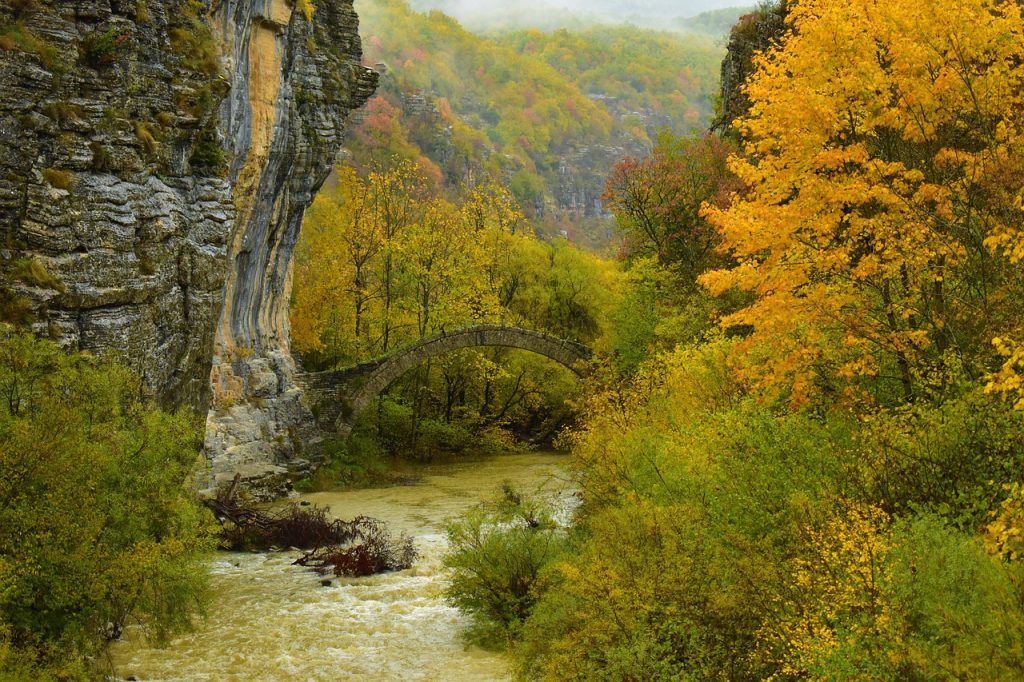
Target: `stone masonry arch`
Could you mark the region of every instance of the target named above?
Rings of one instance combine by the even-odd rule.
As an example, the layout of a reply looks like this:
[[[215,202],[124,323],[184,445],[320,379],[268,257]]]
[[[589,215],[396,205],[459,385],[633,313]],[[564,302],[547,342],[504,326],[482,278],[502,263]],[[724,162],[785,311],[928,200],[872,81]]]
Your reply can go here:
[[[438,334],[424,339],[377,359],[340,370],[306,374],[302,379],[306,386],[306,392],[318,421],[325,430],[335,429],[342,438],[346,438],[363,411],[398,378],[428,359],[461,349],[473,347],[506,347],[526,350],[546,357],[579,374],[585,372],[585,364],[592,356],[592,351],[583,344],[558,338],[544,333],[514,327],[491,325],[481,325]]]

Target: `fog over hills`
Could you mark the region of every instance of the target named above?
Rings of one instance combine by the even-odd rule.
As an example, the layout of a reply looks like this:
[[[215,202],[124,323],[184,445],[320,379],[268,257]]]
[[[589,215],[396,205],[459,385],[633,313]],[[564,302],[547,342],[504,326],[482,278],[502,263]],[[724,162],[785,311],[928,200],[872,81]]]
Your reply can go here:
[[[411,0],[411,5],[418,10],[438,9],[456,18],[466,26],[475,29],[535,26],[546,28],[557,26],[574,26],[591,22],[616,23],[625,21],[656,28],[675,28],[679,26],[678,20],[708,11],[752,4],[741,0]]]

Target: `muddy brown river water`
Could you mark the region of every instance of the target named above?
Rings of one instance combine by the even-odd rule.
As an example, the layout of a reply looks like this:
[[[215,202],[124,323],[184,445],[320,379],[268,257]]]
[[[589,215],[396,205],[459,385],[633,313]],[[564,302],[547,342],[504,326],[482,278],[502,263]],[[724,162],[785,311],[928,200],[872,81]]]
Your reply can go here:
[[[413,536],[420,555],[412,570],[360,579],[334,579],[331,587],[321,587],[321,576],[291,564],[297,554],[218,554],[210,558],[213,594],[207,619],[196,632],[176,639],[163,649],[148,647],[138,632],[130,632],[111,651],[118,679],[133,677],[144,681],[230,682],[350,680],[381,681],[443,680],[447,682],[507,680],[509,664],[503,655],[466,645],[461,636],[467,618],[444,602],[446,579],[441,561],[446,548],[444,522],[494,494],[505,480],[522,490],[557,501],[564,510],[571,506],[572,487],[564,468],[565,455],[535,453],[503,455],[480,461],[424,467],[418,484],[389,488],[303,495],[300,499],[330,507],[332,516],[344,518],[366,515],[385,520],[394,533],[406,532]]]

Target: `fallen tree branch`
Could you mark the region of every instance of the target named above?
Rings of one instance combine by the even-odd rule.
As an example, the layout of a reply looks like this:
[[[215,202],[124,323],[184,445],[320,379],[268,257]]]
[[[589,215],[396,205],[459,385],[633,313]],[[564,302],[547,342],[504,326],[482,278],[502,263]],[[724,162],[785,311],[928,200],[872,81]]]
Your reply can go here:
[[[305,554],[293,563],[312,568],[322,575],[332,572],[336,575],[357,577],[410,568],[417,555],[412,539],[404,534],[395,540],[382,521],[364,516],[348,521],[328,518],[329,509],[315,506],[303,507],[293,504],[276,511],[261,510],[239,499],[237,492],[239,479],[237,475],[230,485],[215,497],[205,502],[221,523],[221,544],[224,549],[238,551],[254,550],[277,551],[284,549],[305,550]]]

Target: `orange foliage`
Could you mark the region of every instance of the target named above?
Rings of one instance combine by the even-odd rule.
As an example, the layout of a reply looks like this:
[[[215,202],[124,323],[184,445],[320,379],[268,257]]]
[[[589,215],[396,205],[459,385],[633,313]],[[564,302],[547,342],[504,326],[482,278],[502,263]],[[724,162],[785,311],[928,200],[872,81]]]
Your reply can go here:
[[[703,281],[716,294],[734,287],[756,295],[755,303],[726,319],[725,324],[751,326],[755,330],[748,347],[761,349],[749,359],[745,375],[799,404],[821,389],[848,389],[858,377],[873,376],[892,383],[905,400],[920,392],[928,374],[952,355],[975,371],[990,362],[989,339],[1017,315],[1007,304],[1020,282],[992,250],[1024,256],[1020,235],[1023,213],[1011,202],[1020,187],[1019,174],[1007,172],[1024,150],[1024,25],[1017,3],[988,0],[924,3],[914,0],[803,1],[791,7],[792,29],[779,50],[758,57],[759,70],[746,87],[753,106],[749,117],[736,123],[745,141],[745,156],[733,160],[733,168],[750,190],[725,209],[709,206],[705,214],[718,229],[736,266],[706,275]]]

